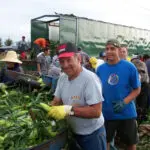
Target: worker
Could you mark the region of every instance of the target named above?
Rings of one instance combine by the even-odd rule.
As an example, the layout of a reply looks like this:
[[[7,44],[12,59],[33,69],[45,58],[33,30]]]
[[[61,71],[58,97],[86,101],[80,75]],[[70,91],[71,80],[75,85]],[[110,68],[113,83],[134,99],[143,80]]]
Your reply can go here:
[[[50,50],[50,49],[46,47],[47,48],[43,48],[43,52],[42,52],[37,55],[37,70],[40,76],[43,75],[48,75],[48,72],[50,68],[51,63]]]
[[[137,114],[134,101],[135,99],[139,94],[141,89],[140,86],[141,86],[139,78],[138,72],[135,66],[126,60],[120,59],[119,53],[120,47],[120,43],[115,39],[111,39],[106,42],[106,48],[105,53],[106,51],[107,62],[99,66],[97,70],[97,74],[100,79],[102,83],[103,89],[103,95],[105,100],[103,104],[103,111],[105,120],[105,124],[107,136],[107,149],[110,150],[110,144],[113,140],[113,139],[116,134],[120,137],[122,142],[126,145],[128,150],[136,150],[136,145],[138,141],[137,126],[136,120]]]
[[[10,77],[10,75],[7,75],[7,70],[10,70],[23,73],[23,70],[21,66],[19,65],[23,63],[18,59],[17,54],[15,51],[8,51],[5,57],[2,59],[0,61],[5,62],[4,67],[1,69],[0,74],[0,82],[3,83],[13,83],[14,81],[13,77]]]
[[[20,56],[20,59],[27,59],[26,51],[30,48],[29,47],[25,39],[25,36],[22,36],[22,40],[20,42],[19,40],[18,47],[19,52]]]
[[[99,59],[97,59],[102,61],[98,63],[100,64],[99,65],[103,64],[106,60],[106,55],[105,51],[101,51],[99,54]]]
[[[33,42],[33,46],[31,51],[30,56],[32,59],[35,59],[39,53],[43,51],[44,48],[50,48],[50,43],[49,39],[42,38],[38,38]]]
[[[82,68],[81,61],[81,56],[78,51],[75,45],[69,42],[61,45],[58,48],[58,55],[59,61],[61,68],[64,73],[60,77],[58,81],[56,90],[54,94],[55,95],[54,99],[50,105],[56,105],[50,109],[49,116],[50,116],[56,119],[63,119],[67,117],[68,124],[71,126],[74,137],[79,146],[84,150],[106,150],[106,137],[104,125],[104,120],[102,112],[102,101],[104,100],[102,94],[102,88],[98,78],[93,72],[89,71],[83,67]],[[72,150],[74,148],[69,148]]]
[[[97,57],[91,57],[89,60],[89,68],[86,68],[89,70],[93,72],[95,72],[98,66],[98,62],[96,58]]]
[[[139,77],[141,82],[141,91],[139,95],[137,96],[136,101],[137,115],[138,113],[137,120],[139,126],[143,121],[147,121],[148,119],[148,115],[150,104],[150,90],[149,77],[147,68],[145,63],[143,62],[139,59],[136,59],[132,60],[132,62],[136,67],[139,73]]]
[[[128,49],[126,45],[122,44],[120,48],[119,55],[120,59],[125,59],[123,60],[131,61],[131,57],[129,56],[128,55]]]
[[[89,62],[89,58],[90,59],[89,55],[80,48],[82,47],[78,47],[78,52],[80,53],[81,57],[81,61],[82,67],[83,65],[86,69]]]

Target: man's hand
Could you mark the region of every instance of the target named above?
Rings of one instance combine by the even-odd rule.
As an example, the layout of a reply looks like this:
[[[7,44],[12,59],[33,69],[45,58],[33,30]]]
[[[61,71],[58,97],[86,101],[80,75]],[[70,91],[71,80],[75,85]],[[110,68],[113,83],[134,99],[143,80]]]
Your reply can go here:
[[[59,120],[63,119],[67,116],[69,115],[73,115],[73,114],[72,110],[71,112],[72,106],[68,105],[64,105],[60,106],[52,106],[51,110],[48,112],[48,114],[49,116],[55,118],[53,119]]]
[[[113,106],[113,109],[115,113],[119,113],[123,111],[123,110],[127,104],[123,101],[114,101],[112,102]]]
[[[48,104],[51,106],[58,106],[59,105],[59,101],[55,101],[57,100],[53,101],[55,100],[52,101]]]
[[[63,103],[61,99],[57,97],[54,97],[53,102],[52,100],[49,104],[50,106],[54,106],[63,105]]]

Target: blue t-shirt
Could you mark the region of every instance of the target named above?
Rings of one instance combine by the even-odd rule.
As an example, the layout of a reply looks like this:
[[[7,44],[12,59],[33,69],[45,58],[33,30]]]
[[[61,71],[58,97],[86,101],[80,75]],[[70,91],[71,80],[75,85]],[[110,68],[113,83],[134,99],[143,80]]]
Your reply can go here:
[[[129,103],[124,109],[121,113],[114,113],[113,109],[113,105],[112,102],[122,100],[130,94],[132,90],[137,88],[141,86],[139,79],[138,71],[137,70],[133,64],[125,60],[120,60],[117,64],[113,65],[106,63],[98,67],[97,72],[98,77],[100,78],[102,82],[103,92],[104,101],[103,104],[103,113],[106,120],[126,119],[135,118],[137,117],[136,109],[135,105],[134,100]]]

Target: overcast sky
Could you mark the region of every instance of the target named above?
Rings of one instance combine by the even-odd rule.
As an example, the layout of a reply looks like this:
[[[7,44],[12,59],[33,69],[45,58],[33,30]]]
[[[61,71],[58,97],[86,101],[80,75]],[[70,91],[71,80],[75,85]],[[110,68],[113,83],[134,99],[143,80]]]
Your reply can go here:
[[[150,1],[148,0],[73,0],[23,0],[1,0],[0,9],[0,37],[3,41],[7,38],[9,37],[10,38],[14,40],[12,41],[18,41],[20,40],[22,35],[25,35],[27,40],[30,40],[30,20],[33,18],[48,14],[54,14],[54,12],[61,13],[69,14],[71,13],[77,16],[86,17],[93,19],[95,19],[109,22],[114,23],[126,25],[133,26],[141,28],[150,29]]]

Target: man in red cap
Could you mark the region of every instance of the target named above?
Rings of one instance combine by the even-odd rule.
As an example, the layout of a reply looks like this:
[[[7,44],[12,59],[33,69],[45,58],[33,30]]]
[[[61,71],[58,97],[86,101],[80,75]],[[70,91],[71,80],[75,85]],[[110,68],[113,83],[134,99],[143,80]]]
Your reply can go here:
[[[88,70],[81,66],[81,56],[78,51],[75,45],[71,43],[67,43],[59,46],[58,49],[58,56],[61,68],[64,73],[60,77],[58,81],[56,90],[54,94],[55,95],[54,99],[51,104],[56,106],[52,107],[49,113],[50,116],[56,119],[63,119],[67,117],[68,124],[71,126],[73,134],[78,144],[84,150],[92,150],[90,149],[99,150],[106,150],[106,137],[104,125],[104,120],[102,112],[102,103],[103,99],[102,92],[102,88],[98,78],[94,73]],[[69,148],[72,150],[78,148],[73,147]]]

